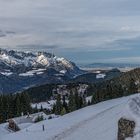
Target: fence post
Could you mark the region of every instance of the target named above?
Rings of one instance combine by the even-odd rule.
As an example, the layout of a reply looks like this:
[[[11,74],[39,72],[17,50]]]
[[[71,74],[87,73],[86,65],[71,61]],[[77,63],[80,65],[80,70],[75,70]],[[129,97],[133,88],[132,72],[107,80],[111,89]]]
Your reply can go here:
[[[43,123],[42,127],[43,131],[45,131],[45,127]]]

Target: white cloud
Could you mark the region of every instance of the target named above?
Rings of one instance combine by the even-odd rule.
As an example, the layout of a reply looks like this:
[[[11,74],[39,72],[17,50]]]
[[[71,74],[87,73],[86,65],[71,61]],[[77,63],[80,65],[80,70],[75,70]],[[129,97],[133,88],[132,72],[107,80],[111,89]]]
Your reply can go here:
[[[138,56],[131,56],[129,57],[122,57],[107,59],[101,60],[99,61],[106,62],[110,62],[123,63],[135,63],[139,64],[140,62],[140,57]]]
[[[95,0],[0,0],[0,29],[4,30],[4,31],[8,30],[16,32],[16,34],[7,36],[0,39],[0,45],[6,48],[6,46],[13,48],[19,49],[22,45],[26,46],[32,44],[31,47],[34,47],[34,45],[47,46],[58,46],[58,51],[61,52],[61,50],[70,51],[71,48],[76,48],[75,51],[89,51],[93,52],[102,51],[121,51],[132,49],[133,46],[125,45],[118,41],[119,40],[130,39],[140,35],[140,19],[139,0],[129,1],[131,0],[101,0],[103,1]],[[36,47],[35,49],[41,49]]]
[[[132,28],[129,26],[123,26],[123,28],[122,26],[120,30],[123,31],[131,31]]]

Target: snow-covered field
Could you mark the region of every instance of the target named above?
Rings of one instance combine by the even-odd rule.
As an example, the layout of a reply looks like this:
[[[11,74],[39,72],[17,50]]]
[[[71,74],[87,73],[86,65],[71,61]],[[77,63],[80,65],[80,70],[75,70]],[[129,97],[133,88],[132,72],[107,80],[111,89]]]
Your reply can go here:
[[[51,100],[47,102],[43,102],[31,104],[32,108],[38,107],[37,108],[37,109],[41,109],[42,106],[43,109],[47,109],[51,110],[53,107],[53,106],[56,102],[56,100]]]
[[[46,102],[33,103],[31,104],[32,108],[36,108],[37,106],[37,109],[42,109],[40,108],[51,110],[53,109],[54,104],[56,104],[56,100],[50,100]],[[87,98],[86,96],[86,100],[87,104],[89,102],[91,102],[92,98],[92,96],[88,96]],[[65,99],[66,103],[70,102],[67,100],[66,100]],[[82,93],[82,90],[78,90],[81,91]],[[62,99],[61,101],[63,102]],[[62,93],[61,92],[61,94],[62,94]]]
[[[96,79],[101,79],[105,78],[106,74],[97,74],[96,77]]]
[[[129,118],[134,119],[134,118],[138,118],[139,110],[135,109],[135,112],[133,112],[134,108],[139,108],[139,103],[137,99],[136,103],[132,98],[138,99],[138,97],[136,96],[140,96],[140,94],[136,94],[136,95],[121,98],[103,102],[96,105],[93,105],[74,112],[68,114],[61,117],[50,120],[46,120],[36,124],[33,124],[20,131],[16,133],[7,134],[6,130],[5,130],[3,125],[0,125],[0,140],[116,140],[117,138],[117,129],[118,121],[120,117],[129,115]],[[45,131],[42,131],[42,125],[45,125]],[[137,126],[137,131],[138,129],[138,124]],[[130,115],[133,114],[132,116]]]
[[[21,76],[33,76],[35,74],[40,75],[38,74],[43,74],[44,72],[43,71],[47,70],[45,69],[35,69],[37,70],[32,70],[25,73],[22,73],[18,75]]]

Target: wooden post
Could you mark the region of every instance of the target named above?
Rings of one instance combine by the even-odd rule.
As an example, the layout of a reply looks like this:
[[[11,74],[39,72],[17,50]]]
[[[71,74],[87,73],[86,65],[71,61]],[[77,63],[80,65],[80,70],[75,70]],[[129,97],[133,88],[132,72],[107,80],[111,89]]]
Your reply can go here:
[[[45,127],[43,123],[42,127],[43,131],[45,131]]]

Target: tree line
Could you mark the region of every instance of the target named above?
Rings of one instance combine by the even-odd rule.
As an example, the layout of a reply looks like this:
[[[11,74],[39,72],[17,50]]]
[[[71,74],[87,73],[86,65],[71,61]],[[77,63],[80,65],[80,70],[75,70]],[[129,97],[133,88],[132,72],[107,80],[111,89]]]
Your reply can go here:
[[[91,104],[89,101],[87,104],[86,99],[87,98],[83,95],[79,94],[77,90],[70,90],[70,93],[68,97],[67,97],[64,95],[57,94],[56,101],[56,102],[54,105],[52,110],[51,111],[47,111],[49,110],[41,108],[39,111],[37,108],[33,109],[31,107],[31,102],[29,94],[25,93],[26,92],[21,93],[6,95],[0,95],[0,123],[5,122],[7,119],[21,116],[21,114],[25,114],[32,113],[40,111],[43,111],[47,113],[53,113],[57,115],[63,115],[79,109]],[[92,100],[92,104],[94,104],[111,99],[112,99],[129,95],[133,94],[138,92],[138,86],[134,79],[132,78],[126,83],[128,84],[122,84],[122,82],[121,81],[111,80],[103,84],[97,85],[92,86],[94,87],[89,86],[91,87],[87,90],[91,91],[91,94],[93,94]],[[94,93],[93,91],[94,89]]]
[[[108,100],[117,98],[125,96],[131,95],[138,92],[138,86],[134,79],[132,77],[128,82],[123,84],[121,81],[118,80],[114,81],[116,80],[111,80],[105,83],[106,84],[102,84],[97,88],[96,89],[94,93],[93,92],[92,100],[92,104],[94,104],[99,103],[99,102]]]
[[[54,104],[52,112],[56,114],[57,115],[63,115],[74,111],[84,107],[91,104],[90,103],[89,101],[87,104],[86,99],[86,98],[79,94],[78,93],[78,92],[73,93],[71,92],[69,96],[67,101],[66,102],[65,96],[61,96],[60,94],[57,95],[56,104]]]
[[[19,94],[15,94],[5,95],[0,95],[0,123],[5,122],[7,119],[15,117],[21,116],[21,114],[28,114],[28,112],[31,113],[32,111],[31,105],[30,103],[30,99],[28,95],[29,94],[23,93]]]

